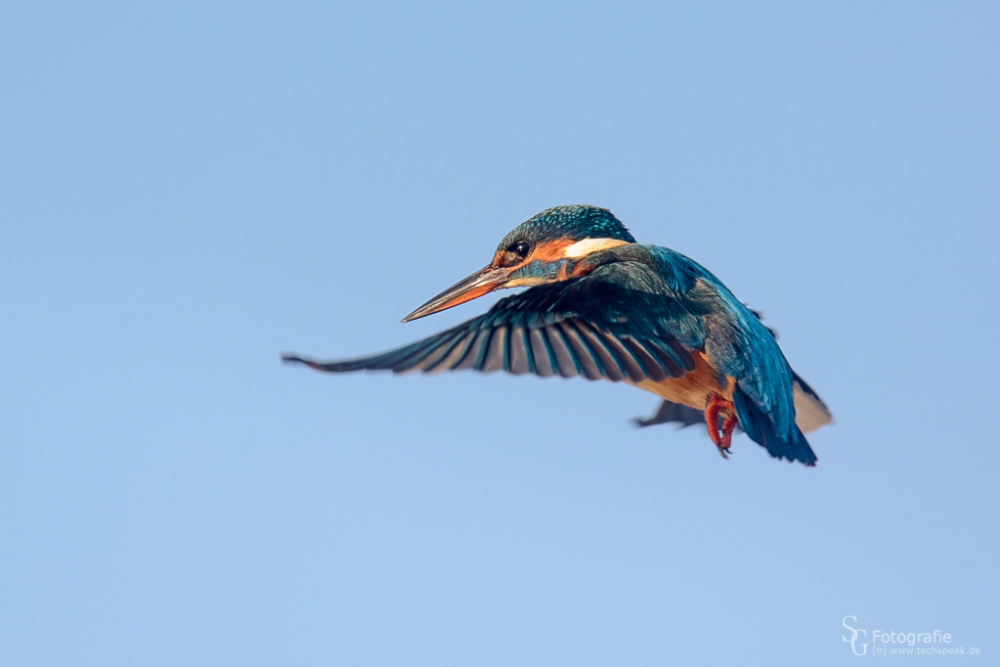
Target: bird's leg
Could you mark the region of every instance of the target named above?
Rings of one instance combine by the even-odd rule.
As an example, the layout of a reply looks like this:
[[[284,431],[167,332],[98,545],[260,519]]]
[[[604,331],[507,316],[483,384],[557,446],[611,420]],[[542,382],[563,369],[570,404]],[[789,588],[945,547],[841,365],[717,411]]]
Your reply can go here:
[[[732,402],[723,398],[716,393],[712,393],[707,402],[704,413],[709,436],[718,449],[723,458],[728,458],[733,431],[737,424],[737,419]],[[723,416],[723,422],[720,433],[719,417]]]

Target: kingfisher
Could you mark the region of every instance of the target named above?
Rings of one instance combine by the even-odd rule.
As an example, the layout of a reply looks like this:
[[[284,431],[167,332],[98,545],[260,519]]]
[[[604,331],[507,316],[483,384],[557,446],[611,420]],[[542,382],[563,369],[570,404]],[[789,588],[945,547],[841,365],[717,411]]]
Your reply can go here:
[[[654,417],[637,421],[639,426],[673,422],[683,426],[705,423],[710,440],[726,459],[737,428],[774,457],[813,466],[818,461],[804,434],[831,422],[831,414],[821,399],[791,368],[778,345],[776,335],[713,274],[693,260],[669,248],[637,242],[622,223],[607,209],[582,204],[548,208],[513,229],[499,244],[489,264],[426,302],[401,321],[409,322],[462,304],[498,289],[528,288],[496,302],[486,313],[440,333],[385,353],[343,361],[319,361],[287,353],[282,359],[332,373],[372,370],[433,373],[464,369],[605,380],[627,383],[663,399]]]

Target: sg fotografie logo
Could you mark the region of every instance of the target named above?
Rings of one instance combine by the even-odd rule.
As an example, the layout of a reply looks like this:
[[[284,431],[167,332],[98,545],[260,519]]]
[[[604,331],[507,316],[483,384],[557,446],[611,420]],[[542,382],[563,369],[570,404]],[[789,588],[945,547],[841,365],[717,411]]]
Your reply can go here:
[[[842,618],[842,626],[851,632],[850,637],[842,634],[842,641],[850,644],[852,653],[857,656],[872,655],[981,655],[981,649],[977,647],[955,646],[952,642],[952,633],[939,630],[914,632],[884,631],[877,628],[869,633],[866,629],[854,627],[859,624],[857,616],[849,615]]]
[[[850,643],[852,652],[857,656],[861,656],[867,654],[868,643],[861,643],[862,650],[859,652],[857,649],[857,641],[859,637],[859,634],[864,634],[867,638],[867,631],[864,629],[857,629],[848,624],[848,619],[851,619],[855,623],[857,623],[857,616],[845,616],[842,621],[843,627],[852,632],[851,638],[849,640],[847,637],[842,635],[842,641]]]

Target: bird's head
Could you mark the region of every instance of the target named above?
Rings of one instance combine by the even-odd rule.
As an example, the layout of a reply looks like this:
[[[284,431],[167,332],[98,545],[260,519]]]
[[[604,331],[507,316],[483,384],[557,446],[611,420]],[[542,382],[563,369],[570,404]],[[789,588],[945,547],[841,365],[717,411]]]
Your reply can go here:
[[[591,206],[571,205],[551,208],[536,215],[507,234],[499,244],[492,260],[488,265],[433,298],[405,318],[403,322],[414,320],[461,304],[498,289],[537,285],[569,279],[581,259],[595,252],[636,241],[623,224],[608,210]]]

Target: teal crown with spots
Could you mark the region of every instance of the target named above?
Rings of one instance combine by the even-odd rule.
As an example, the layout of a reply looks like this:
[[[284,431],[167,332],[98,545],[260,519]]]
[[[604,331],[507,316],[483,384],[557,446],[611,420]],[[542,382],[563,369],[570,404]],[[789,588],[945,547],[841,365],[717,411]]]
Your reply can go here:
[[[634,239],[627,229],[609,210],[593,206],[581,205],[568,205],[554,207],[541,212],[517,227],[504,237],[498,247],[503,250],[515,242],[524,240],[533,244],[562,239],[569,239],[574,242],[588,238],[609,238],[634,243]]]

